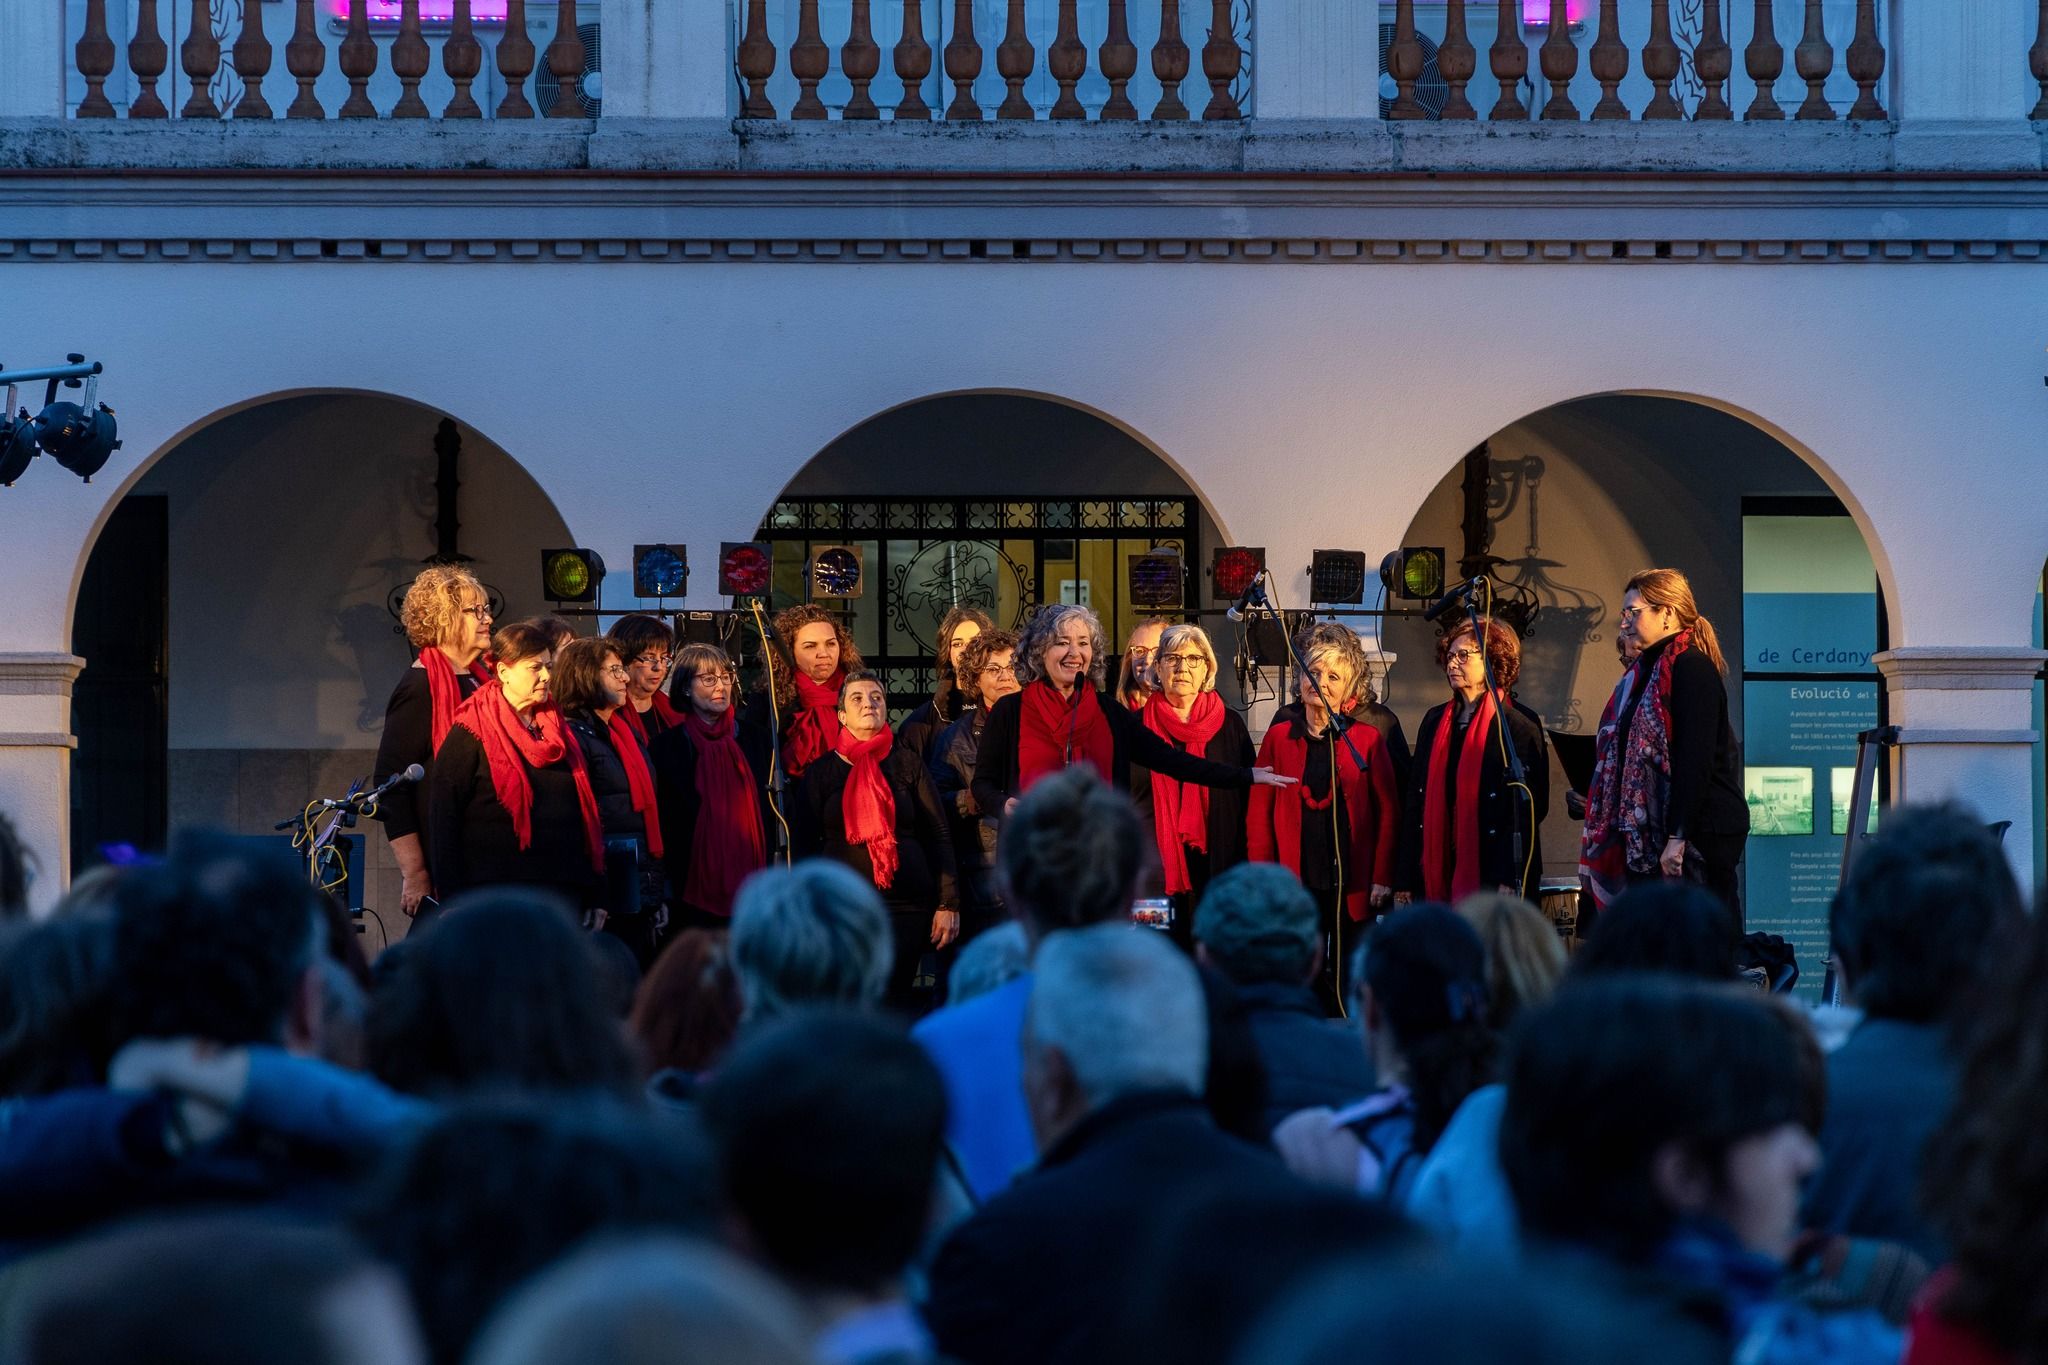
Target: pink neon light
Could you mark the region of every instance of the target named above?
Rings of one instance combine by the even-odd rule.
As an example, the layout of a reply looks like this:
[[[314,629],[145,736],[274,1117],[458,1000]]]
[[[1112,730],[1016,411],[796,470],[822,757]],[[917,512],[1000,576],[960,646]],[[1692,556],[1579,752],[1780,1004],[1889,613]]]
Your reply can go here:
[[[1551,0],[1523,0],[1523,21],[1525,25],[1547,26],[1551,16]],[[1584,21],[1588,0],[1567,0],[1566,10],[1568,22],[1577,23]]]
[[[367,0],[367,17],[372,24],[397,23],[402,19],[402,0]],[[507,0],[472,0],[471,15],[475,22],[504,22],[507,17]],[[421,21],[428,23],[444,23],[453,20],[454,0],[420,0]],[[345,20],[349,17],[350,0],[326,0],[333,17]]]

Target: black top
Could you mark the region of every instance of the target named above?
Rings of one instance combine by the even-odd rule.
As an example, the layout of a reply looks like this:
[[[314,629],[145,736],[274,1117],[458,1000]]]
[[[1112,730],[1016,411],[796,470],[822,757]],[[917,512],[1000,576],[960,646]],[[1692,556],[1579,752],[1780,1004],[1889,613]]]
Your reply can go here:
[[[1157,736],[1134,714],[1105,692],[1096,696],[1107,721],[1112,743],[1112,785],[1130,790],[1130,765],[1135,760],[1176,780],[1217,788],[1247,790],[1251,784],[1250,765],[1236,766],[1193,756]],[[981,739],[973,786],[974,795],[982,810],[1000,819],[1008,800],[1021,794],[1019,778],[1019,730],[1023,692],[1000,699],[990,711]]]
[[[664,721],[659,711],[651,704],[646,711],[635,710],[634,715],[640,722],[646,733],[649,743],[672,727]],[[629,709],[633,706],[630,697],[626,704]]]
[[[973,784],[987,713],[982,707],[970,707],[943,731],[934,747],[929,769],[940,804],[952,831],[955,852],[964,891],[972,897],[978,910],[993,908],[996,903],[992,879],[997,845],[997,820],[975,806],[973,815],[962,812],[961,799],[973,803]]]
[[[956,861],[950,832],[929,774],[915,753],[893,746],[881,765],[895,800],[898,869],[891,887],[881,895],[889,908],[929,911],[942,907],[957,908]],[[845,835],[843,797],[852,766],[834,751],[812,764],[789,796],[795,849],[799,857],[824,856],[841,862],[871,881],[874,869],[866,845],[849,845]]]
[[[1246,860],[1248,787],[1211,788],[1208,809],[1207,870],[1212,877]],[[1255,764],[1256,753],[1241,715],[1226,707],[1221,726],[1201,756],[1234,768],[1249,769]],[[1156,834],[1152,800],[1153,769],[1135,760],[1129,764],[1129,788],[1147,834]],[[1176,750],[1189,752],[1176,743]],[[1135,717],[1142,726],[1143,716]]]
[[[1380,732],[1393,763],[1397,788],[1405,792],[1410,778],[1412,755],[1399,718],[1391,709],[1377,702],[1368,700],[1353,711],[1351,719],[1364,721]]]
[[[374,785],[418,762],[430,776],[418,784],[401,784],[378,801],[378,817],[384,824],[388,838],[395,840],[409,835],[423,835],[427,825],[425,806],[435,759],[432,740],[432,703],[426,668],[416,660],[396,685],[387,704],[384,726],[374,765]],[[455,670],[460,699],[467,699],[481,683],[468,669]]]
[[[634,807],[624,762],[614,745],[609,727],[590,712],[573,712],[564,714],[565,723],[574,734],[583,752],[600,815],[603,832],[608,836],[645,838],[644,816]]]
[[[1726,687],[1719,671],[1697,646],[1676,657],[1671,670],[1670,717],[1670,786],[1666,816],[1666,838],[1687,839],[1693,834],[1739,835],[1749,831],[1749,813],[1741,782],[1741,751],[1730,723]],[[1637,660],[1630,698],[1617,719],[1616,754],[1625,755],[1635,714],[1648,675],[1673,636],[1646,648]]]
[[[1268,1079],[1265,1120],[1269,1131],[1289,1115],[1309,1107],[1341,1108],[1371,1093],[1375,1087],[1373,1065],[1354,1025],[1327,1017],[1313,990],[1303,984],[1257,983],[1234,986]]]
[[[685,726],[675,726],[650,740],[650,758],[655,778],[666,867],[673,894],[680,897],[689,885],[689,870],[695,830],[704,806],[698,794],[696,776],[697,750]],[[769,804],[770,737],[764,729],[748,724],[743,714],[735,728],[735,736],[750,769],[764,838],[764,854],[772,857],[780,841],[781,826]]]
[[[1344,809],[1345,796],[1341,791],[1331,801],[1333,745],[1325,732],[1324,742],[1311,741],[1307,746],[1301,785],[1306,797],[1317,805],[1304,804],[1301,822],[1300,873],[1304,886],[1314,891],[1334,891],[1339,883],[1336,867],[1336,833],[1338,820],[1347,818]]]
[[[918,756],[920,762],[928,766],[936,761],[939,737],[963,713],[962,694],[956,687],[949,692],[946,708],[942,711],[928,699],[913,710],[897,729],[894,743],[896,748],[908,748]]]
[[[1498,743],[1471,734],[1469,713],[1462,715],[1454,700],[1430,709],[1419,728],[1412,775],[1405,791],[1401,835],[1397,853],[1395,890],[1424,895],[1423,838],[1425,817],[1432,800],[1450,818],[1447,851],[1453,858],[1460,821],[1455,818],[1456,774],[1465,743],[1487,742],[1480,769],[1480,874],[1482,890],[1502,885],[1521,887],[1523,896],[1534,901],[1541,874],[1540,825],[1549,812],[1549,761],[1543,728],[1513,704],[1505,711],[1508,741],[1522,761],[1533,804],[1536,829],[1532,830]],[[1447,721],[1451,726],[1446,781],[1442,792],[1426,792],[1436,734]],[[1523,836],[1523,862],[1516,864],[1512,837],[1519,821]]]
[[[576,787],[567,756],[544,768],[526,770],[533,789],[531,846],[521,851],[507,809],[498,801],[481,741],[464,727],[451,728],[431,773],[428,842],[437,895],[442,901],[470,887],[504,883],[545,885],[580,895],[596,885],[597,877],[591,865]]]

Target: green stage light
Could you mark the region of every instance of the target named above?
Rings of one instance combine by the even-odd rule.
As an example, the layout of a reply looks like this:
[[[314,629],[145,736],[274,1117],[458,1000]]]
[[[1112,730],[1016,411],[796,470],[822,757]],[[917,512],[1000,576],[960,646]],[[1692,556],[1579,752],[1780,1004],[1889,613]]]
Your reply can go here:
[[[595,551],[584,548],[542,550],[542,573],[544,597],[556,603],[582,603],[596,600],[605,571],[602,559]]]

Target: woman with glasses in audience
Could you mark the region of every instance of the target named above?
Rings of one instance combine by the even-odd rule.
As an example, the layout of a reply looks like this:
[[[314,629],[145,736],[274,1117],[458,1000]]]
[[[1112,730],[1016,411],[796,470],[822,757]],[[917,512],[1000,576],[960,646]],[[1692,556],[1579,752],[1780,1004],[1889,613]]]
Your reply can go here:
[[[935,656],[933,696],[911,712],[897,729],[896,743],[911,750],[926,764],[934,763],[940,736],[975,700],[973,682],[959,672],[965,650],[976,637],[995,627],[987,613],[973,606],[954,606],[940,622]]]
[[[674,635],[668,626],[652,614],[637,613],[622,617],[607,634],[617,649],[628,675],[627,704],[621,713],[627,726],[632,729],[644,748],[656,737],[679,724],[681,716],[664,693],[674,647]]]
[[[1159,860],[1158,887],[1174,903],[1173,935],[1180,941],[1191,941],[1193,909],[1212,876],[1246,860],[1247,799],[1243,788],[1210,788],[1169,778],[1134,760],[1130,769],[1130,789],[1142,820],[1154,835]],[[1196,624],[1165,626],[1149,665],[1153,691],[1139,715],[1147,729],[1178,751],[1247,769],[1254,763],[1254,749],[1242,717],[1225,705],[1216,690],[1217,658],[1209,636]]]
[[[1509,691],[1519,674],[1520,650],[1517,634],[1503,622],[1483,618],[1477,635],[1469,622],[1454,625],[1438,643],[1437,654],[1452,696],[1423,717],[1406,800],[1396,877],[1397,901],[1423,899],[1450,904],[1482,890],[1536,899],[1541,869],[1540,826],[1548,811],[1548,752],[1541,726],[1513,704]],[[1514,783],[1508,750],[1519,756],[1526,783]],[[1486,686],[1490,669],[1494,692]]]
[[[379,783],[417,763],[430,772],[459,707],[490,677],[482,661],[491,644],[492,611],[483,587],[469,570],[455,565],[432,565],[423,570],[406,591],[400,620],[417,657],[390,695],[372,781]],[[409,917],[438,896],[425,837],[428,784],[424,781],[397,785],[378,802],[378,818],[382,820],[402,878],[402,908]]]
[[[973,786],[981,738],[990,711],[999,700],[1020,690],[1014,666],[1018,637],[1014,632],[991,629],[978,634],[962,652],[958,672],[960,684],[971,699],[959,717],[941,734],[930,765],[938,796],[951,826],[963,897],[969,920],[963,935],[968,938],[1005,917],[994,875],[998,823],[992,813],[982,811],[974,796]]]
[[[743,880],[766,865],[780,826],[769,802],[770,740],[764,729],[738,721],[738,679],[732,659],[719,646],[692,642],[680,648],[673,662],[672,700],[681,722],[655,738],[651,747],[673,917],[678,929],[727,927],[735,895]]]
[[[644,968],[653,960],[664,919],[661,829],[653,776],[642,746],[622,717],[627,705],[628,673],[613,642],[604,636],[573,639],[557,653],[553,673],[553,693],[567,727],[585,756],[607,846],[606,882],[600,900],[607,912],[602,926],[631,947]],[[629,894],[623,882],[629,875],[634,884]]]

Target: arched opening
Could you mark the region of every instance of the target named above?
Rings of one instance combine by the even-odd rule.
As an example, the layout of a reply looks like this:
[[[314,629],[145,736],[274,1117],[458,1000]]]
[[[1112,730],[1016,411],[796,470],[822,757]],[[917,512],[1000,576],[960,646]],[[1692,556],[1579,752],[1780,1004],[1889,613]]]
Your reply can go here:
[[[1132,559],[1162,550],[1182,556],[1182,606],[1198,606],[1207,548],[1221,543],[1221,534],[1195,489],[1144,441],[1102,416],[1052,398],[1012,393],[963,393],[922,399],[875,416],[838,437],[807,463],[768,511],[759,531],[774,552],[776,607],[813,598],[805,567],[821,547],[845,545],[859,552],[864,570],[860,596],[841,600],[862,655],[882,670],[898,718],[932,690],[931,661],[938,621],[955,602],[983,607],[1004,627],[1014,627],[1037,602],[1077,601],[1095,608],[1117,647],[1144,615],[1130,590]]]
[[[430,408],[381,394],[317,393],[262,400],[193,429],[142,469],[108,515],[88,554],[72,614],[73,649],[88,662],[74,689],[73,871],[101,862],[109,845],[157,848],[170,822],[263,834],[317,795],[338,795],[370,771],[387,697],[412,657],[394,608],[422,564],[444,554],[461,555],[492,589],[502,617],[542,610],[532,557],[537,546],[572,543],[552,501],[527,472],[486,437]],[[363,878],[352,903],[396,906],[398,885],[385,839],[361,840]]]
[[[1546,881],[1575,883],[1580,823],[1567,813],[1562,793],[1585,785],[1593,735],[1620,671],[1614,639],[1623,586],[1636,569],[1665,565],[1686,571],[1727,655],[1730,718],[1744,751],[1744,779],[1753,825],[1745,862],[1746,928],[1784,935],[1800,956],[1803,989],[1818,989],[1826,946],[1826,913],[1838,870],[1858,733],[1880,723],[1885,691],[1872,657],[1888,643],[1875,549],[1816,468],[1777,435],[1705,402],[1663,396],[1609,395],[1556,404],[1499,430],[1439,483],[1409,527],[1404,545],[1444,548],[1450,574],[1488,572],[1504,585],[1503,601],[1535,606],[1516,698],[1539,714],[1552,737],[1552,799],[1541,842]],[[1408,617],[1386,622],[1385,641],[1396,654],[1389,702],[1410,725],[1447,694],[1434,657],[1436,628]]]

